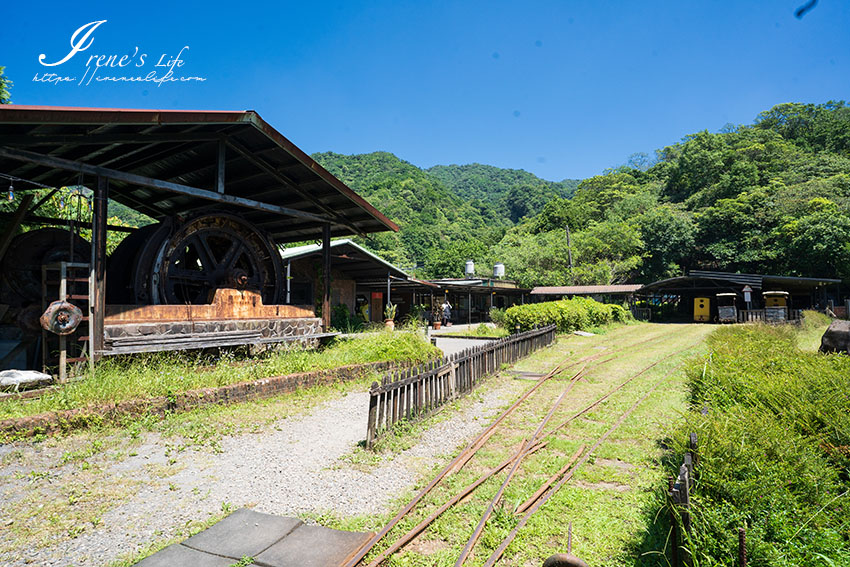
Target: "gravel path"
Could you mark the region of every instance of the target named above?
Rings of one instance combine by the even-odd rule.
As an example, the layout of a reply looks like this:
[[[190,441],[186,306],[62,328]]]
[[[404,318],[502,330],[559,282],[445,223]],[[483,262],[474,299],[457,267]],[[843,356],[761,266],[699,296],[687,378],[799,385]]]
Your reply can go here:
[[[364,436],[368,393],[344,394],[311,410],[308,414],[278,421],[262,431],[224,438],[221,454],[190,450],[179,453],[178,462],[182,468],[174,475],[157,475],[156,470],[166,470],[167,446],[175,442],[149,433],[136,455],[106,462],[105,480],[111,483],[134,482],[133,497],[105,512],[96,527],[52,546],[0,555],[0,564],[16,566],[33,564],[48,566],[103,565],[139,550],[154,541],[179,536],[187,522],[202,520],[221,512],[225,502],[233,509],[250,505],[259,511],[282,515],[331,513],[341,518],[387,512],[392,500],[411,488],[435,465],[482,429],[499,408],[512,400],[527,385],[498,377],[483,395],[467,397],[456,412],[427,430],[413,447],[395,456],[386,456],[378,464],[358,467],[343,457],[352,453]],[[14,470],[15,465],[0,466],[5,506],[23,498],[29,485],[23,470]],[[49,447],[21,443],[14,450],[24,452],[25,462],[29,452],[38,453],[39,460],[62,462],[62,453],[51,455]],[[72,465],[59,467],[51,481],[59,484],[72,480],[78,472]],[[0,549],[12,538],[0,522]]]

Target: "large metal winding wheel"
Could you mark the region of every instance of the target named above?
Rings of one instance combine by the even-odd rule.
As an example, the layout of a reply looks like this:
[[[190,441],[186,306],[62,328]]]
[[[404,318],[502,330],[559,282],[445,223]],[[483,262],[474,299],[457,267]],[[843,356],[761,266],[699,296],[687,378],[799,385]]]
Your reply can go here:
[[[284,283],[280,258],[276,247],[270,238],[239,217],[225,213],[214,212],[199,216],[179,225],[173,220],[141,229],[125,240],[112,255],[107,285],[114,290],[110,302],[145,304],[204,304],[210,302],[216,288],[229,287],[259,291],[265,304],[277,302]]]

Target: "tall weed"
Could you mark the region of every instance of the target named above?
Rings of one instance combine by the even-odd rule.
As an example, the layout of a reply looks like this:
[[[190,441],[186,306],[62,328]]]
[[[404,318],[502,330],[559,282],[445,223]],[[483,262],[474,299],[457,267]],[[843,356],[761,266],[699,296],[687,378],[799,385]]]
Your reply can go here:
[[[699,564],[732,565],[735,557],[737,528],[746,526],[750,566],[850,565],[850,374],[850,357],[801,351],[797,337],[810,329],[787,326],[749,325],[718,328],[708,339],[709,355],[692,363],[688,369],[689,396],[692,409],[687,416],[688,428],[681,431],[676,443],[680,452],[686,451],[688,432],[697,432],[700,442],[696,486],[692,493],[694,528],[691,544]]]

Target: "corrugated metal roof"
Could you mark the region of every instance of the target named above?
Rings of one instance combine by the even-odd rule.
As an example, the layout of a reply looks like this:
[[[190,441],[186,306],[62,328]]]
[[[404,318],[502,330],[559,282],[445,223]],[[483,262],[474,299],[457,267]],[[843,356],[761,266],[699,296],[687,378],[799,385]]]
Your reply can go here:
[[[687,275],[692,278],[700,278],[727,281],[743,285],[749,285],[754,288],[760,289],[762,286],[763,275],[757,274],[746,274],[698,270],[690,270]]]
[[[607,294],[625,294],[632,293],[641,288],[641,284],[622,284],[620,285],[601,285],[579,286],[540,286],[532,289],[531,294],[540,295],[584,295]]]
[[[652,293],[666,290],[669,294],[682,290],[711,289],[722,290],[720,289],[739,290],[747,285],[756,290],[761,290],[767,287],[787,287],[799,289],[810,289],[827,285],[841,283],[840,279],[748,274],[699,270],[690,270],[687,276],[680,276],[650,283],[640,288],[639,293]]]
[[[407,280],[409,277],[407,273],[349,239],[342,239],[331,241],[331,254],[332,268],[341,270],[351,275],[353,279],[364,280],[380,278],[385,280],[389,272],[393,277]],[[286,249],[281,252],[281,256],[284,261],[322,255],[322,248],[320,244],[311,244]]]
[[[84,164],[90,168],[103,168],[198,189],[215,192],[221,141],[225,144],[225,196],[247,199],[320,217],[321,219],[288,217],[276,212],[245,208],[238,203],[219,204],[195,195],[176,193],[160,187],[143,186],[116,179],[110,181],[110,198],[157,219],[200,211],[213,205],[239,211],[244,218],[271,234],[280,242],[294,242],[321,238],[324,219],[331,222],[331,235],[335,237],[399,229],[396,225],[364,199],[327,171],[253,111],[199,111],[110,109],[9,105],[0,105],[0,148],[5,154],[0,160],[0,172],[51,187],[79,184],[79,172],[51,165],[21,161],[20,157],[25,153]],[[90,172],[83,180],[85,185],[94,181]]]

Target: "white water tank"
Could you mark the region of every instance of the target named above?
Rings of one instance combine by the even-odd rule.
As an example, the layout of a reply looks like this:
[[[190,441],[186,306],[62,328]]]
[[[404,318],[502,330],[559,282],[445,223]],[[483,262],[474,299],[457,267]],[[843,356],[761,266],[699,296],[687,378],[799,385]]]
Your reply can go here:
[[[493,268],[493,278],[503,278],[505,275],[505,267],[503,263],[496,263]]]
[[[468,276],[474,276],[475,272],[474,261],[470,260],[468,260],[465,264],[465,275]]]

